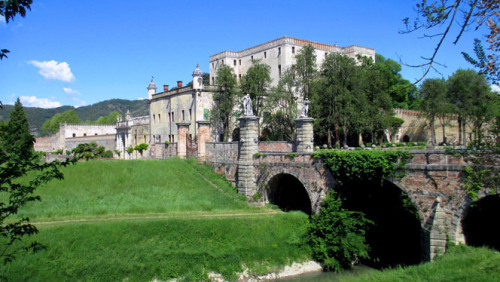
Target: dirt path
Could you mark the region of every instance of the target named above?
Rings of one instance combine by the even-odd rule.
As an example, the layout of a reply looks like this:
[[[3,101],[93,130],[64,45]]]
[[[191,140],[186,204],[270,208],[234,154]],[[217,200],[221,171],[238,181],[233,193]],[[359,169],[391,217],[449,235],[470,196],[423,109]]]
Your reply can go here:
[[[189,219],[212,218],[242,217],[252,217],[276,215],[282,213],[281,211],[270,210],[265,212],[231,213],[176,213],[154,214],[130,214],[122,215],[97,217],[77,218],[58,220],[52,220],[33,222],[30,223],[39,226],[64,225],[64,224],[81,223],[107,222],[128,220],[126,221],[135,220],[143,220],[166,219]]]

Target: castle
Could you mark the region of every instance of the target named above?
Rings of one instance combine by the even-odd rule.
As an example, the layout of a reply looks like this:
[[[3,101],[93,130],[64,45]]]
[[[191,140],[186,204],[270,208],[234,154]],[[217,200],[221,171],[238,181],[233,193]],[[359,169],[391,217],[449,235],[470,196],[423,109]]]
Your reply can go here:
[[[275,86],[285,70],[294,68],[295,56],[302,47],[309,45],[314,46],[316,57],[316,64],[320,65],[328,53],[335,52],[355,58],[359,55],[366,56],[375,60],[375,50],[355,45],[342,47],[288,37],[282,37],[238,52],[230,51],[224,51],[210,56],[210,70],[209,83],[203,81],[203,74],[198,65],[192,74],[192,82],[185,86],[181,81],[177,81],[177,87],[169,90],[169,85],[163,85],[163,91],[157,92],[157,87],[152,78],[147,88],[147,96],[149,104],[149,116],[131,117],[128,111],[123,119],[119,118],[115,126],[103,125],[61,125],[59,133],[50,137],[38,138],[34,149],[41,151],[71,150],[78,144],[82,143],[95,142],[116,153],[114,158],[131,159],[142,157],[135,152],[131,154],[127,153],[127,149],[142,143],[148,144],[149,148],[143,156],[154,158],[162,158],[178,154],[189,156],[193,152],[201,136],[198,136],[200,129],[209,131],[202,137],[217,141],[222,141],[217,133],[217,128],[209,128],[209,115],[213,105],[212,93],[216,90],[215,84],[218,67],[222,65],[229,65],[234,71],[235,79],[239,83],[254,61],[258,60],[270,66],[272,82],[270,86]],[[425,119],[419,117],[419,112],[396,109],[396,116],[402,118],[405,122],[393,141],[424,141],[428,139]],[[187,146],[177,147],[179,141]],[[436,130],[438,140],[440,140],[440,131]],[[299,108],[302,102],[299,98]],[[449,135],[449,140],[455,138]],[[180,136],[186,140],[179,140]]]

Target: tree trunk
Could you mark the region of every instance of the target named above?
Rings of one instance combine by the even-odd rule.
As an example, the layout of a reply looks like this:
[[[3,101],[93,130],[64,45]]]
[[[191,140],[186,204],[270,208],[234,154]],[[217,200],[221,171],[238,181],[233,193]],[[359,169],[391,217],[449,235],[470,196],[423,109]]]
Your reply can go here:
[[[465,120],[462,120],[462,131],[463,137],[462,139],[463,143],[462,145],[466,146],[467,144],[467,138],[466,125]]]
[[[436,145],[435,126],[434,128],[435,121],[433,116],[432,119],[430,121],[431,137],[431,141],[432,145]]]
[[[328,147],[331,147],[332,145],[332,135],[331,130],[329,127],[327,134],[328,135],[327,138]]]
[[[462,121],[460,115],[457,120],[458,126],[458,133],[459,137],[458,144],[461,145],[462,145],[463,141],[462,140]]]
[[[447,143],[445,132],[445,124],[443,123],[441,124],[442,128],[442,135],[443,135],[442,139],[443,141],[441,142],[446,143]]]

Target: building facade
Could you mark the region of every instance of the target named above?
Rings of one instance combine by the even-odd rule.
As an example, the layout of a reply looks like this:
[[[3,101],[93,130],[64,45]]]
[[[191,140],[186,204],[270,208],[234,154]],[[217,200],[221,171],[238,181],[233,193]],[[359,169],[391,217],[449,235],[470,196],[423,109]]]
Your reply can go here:
[[[118,158],[125,159],[136,159],[141,157],[137,151],[130,153],[126,152],[128,148],[133,148],[139,144],[143,143],[150,144],[150,120],[148,116],[131,117],[128,110],[123,120],[119,116],[116,125],[116,153]],[[150,153],[147,151],[142,153],[144,154],[142,155]]]
[[[354,58],[358,55],[369,57],[375,61],[375,49],[353,45],[345,47],[340,47],[336,44],[332,45],[314,42],[285,36],[238,52],[230,51],[224,51],[210,56],[210,85],[215,85],[217,68],[222,65],[228,65],[232,67],[236,76],[237,82],[241,82],[241,80],[251,66],[254,60],[259,60],[271,67],[271,75],[272,81],[271,86],[277,85],[282,72],[293,67],[295,63],[295,55],[303,46],[311,45],[315,48],[316,60],[316,65],[320,66],[327,54],[333,52],[348,56]]]

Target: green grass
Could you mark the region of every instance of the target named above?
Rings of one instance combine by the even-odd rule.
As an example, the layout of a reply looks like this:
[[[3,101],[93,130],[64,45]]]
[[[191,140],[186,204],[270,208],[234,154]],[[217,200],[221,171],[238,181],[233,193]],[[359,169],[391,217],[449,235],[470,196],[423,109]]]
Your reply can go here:
[[[263,273],[294,260],[298,261],[308,259],[310,250],[307,245],[301,244],[307,222],[307,216],[302,213],[289,213],[225,218],[161,219],[72,224],[41,227],[40,232],[35,238],[48,246],[48,249],[34,254],[25,254],[3,268],[2,274],[14,281],[40,280],[38,281],[84,280],[120,281],[127,278],[133,281],[148,281],[154,278],[165,280],[178,277],[183,277],[189,280],[206,280],[208,272],[222,273],[226,278],[235,278],[235,273],[243,271],[242,266],[246,264],[254,273]]]
[[[308,224],[308,216],[302,213],[283,213],[270,208],[249,206],[244,196],[237,194],[235,188],[205,165],[198,164],[195,160],[168,159],[170,160],[105,161],[82,162],[64,169],[65,180],[54,181],[37,190],[43,201],[29,204],[20,211],[20,216],[28,216],[38,226],[40,233],[25,239],[26,243],[35,240],[47,246],[47,249],[34,254],[21,254],[11,263],[0,266],[0,277],[6,277],[12,281],[67,281],[82,280],[115,281],[127,279],[131,281],[148,281],[156,278],[162,280],[181,278],[188,280],[207,280],[209,272],[221,273],[228,279],[233,278],[247,266],[252,273],[263,274],[292,262],[310,259],[310,250],[304,239]]]
[[[20,216],[29,216],[32,221],[37,221],[102,216],[115,216],[131,214],[197,213],[213,212],[218,213],[256,212],[263,211],[246,205],[244,197],[235,193],[235,189],[226,181],[211,171],[209,167],[201,165],[192,160],[169,159],[165,161],[153,160],[143,161],[139,160],[129,161],[97,161],[81,162],[63,169],[65,177],[64,181],[53,181],[36,191],[43,198],[41,202],[30,203],[20,212]],[[218,186],[212,187],[201,175]]]
[[[476,248],[463,245],[450,247],[445,255],[438,257],[434,262],[401,268],[390,269],[382,271],[371,271],[358,276],[349,277],[345,277],[343,281],[436,281],[500,281],[500,252],[486,248]]]

